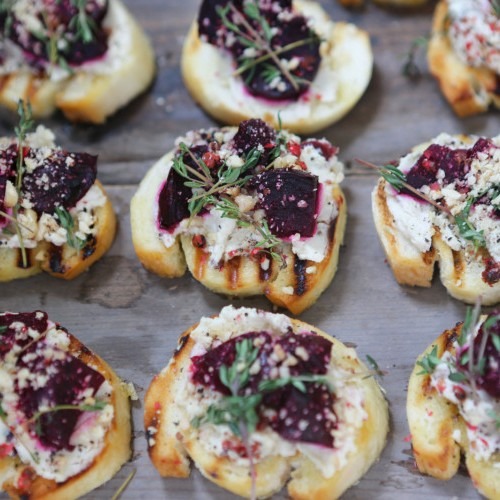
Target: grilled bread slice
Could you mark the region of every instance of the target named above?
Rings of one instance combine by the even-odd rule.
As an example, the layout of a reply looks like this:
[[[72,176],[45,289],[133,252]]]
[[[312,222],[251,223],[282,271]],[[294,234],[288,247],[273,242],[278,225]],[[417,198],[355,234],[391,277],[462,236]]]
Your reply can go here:
[[[181,66],[184,82],[192,96],[203,109],[222,123],[234,125],[250,118],[258,117],[278,128],[280,119],[284,128],[296,133],[311,134],[328,126],[339,120],[350,111],[359,100],[368,86],[372,74],[373,58],[368,34],[354,25],[340,22],[334,24],[318,2],[293,1],[293,7],[304,16],[313,20],[314,28],[323,40],[320,51],[322,60],[319,70],[309,90],[297,100],[273,101],[253,96],[245,89],[240,77],[233,76],[234,68],[229,56],[222,50],[202,40],[198,33],[198,24],[196,19],[190,29],[183,47]]]
[[[64,223],[52,209],[47,211],[30,209],[30,203],[36,202],[33,194],[21,188],[20,197],[16,194],[18,217],[14,217],[12,201],[4,210],[12,212],[0,228],[0,282],[32,276],[42,271],[63,279],[73,279],[87,269],[104,255],[112,245],[116,231],[116,217],[111,203],[102,185],[98,180],[94,180],[83,196],[74,201],[73,205],[64,210],[67,219]],[[27,145],[31,147],[30,151],[41,152],[45,155],[50,155],[50,150],[59,155],[61,150],[56,149],[51,131],[40,126],[35,133],[28,135]],[[60,186],[51,185],[47,192],[67,192],[79,188],[75,186],[75,179],[61,174],[50,174],[51,167],[42,161],[38,167],[48,174],[40,175],[36,182],[41,182],[49,174]],[[13,186],[13,178],[11,174],[7,185],[15,193]],[[0,202],[0,209],[8,200],[8,195],[4,195]],[[57,156],[53,167],[60,167],[61,157]],[[72,153],[63,153],[70,162]],[[76,165],[70,168],[77,169],[86,165]],[[89,158],[95,163],[95,157]],[[18,233],[21,234],[21,245]],[[7,139],[7,145],[12,143]],[[6,149],[0,152],[5,154]]]
[[[58,481],[44,477],[45,472],[38,473],[35,467],[24,461],[16,454],[0,458],[0,491],[5,491],[13,498],[63,500],[76,499],[90,492],[112,478],[130,457],[131,453],[131,429],[129,392],[126,386],[104,360],[84,346],[79,340],[62,328],[57,325],[58,335],[65,335],[68,339],[66,352],[102,375],[105,381],[111,388],[111,394],[107,403],[113,407],[112,419],[102,436],[98,431],[94,438],[104,440],[104,444],[88,466],[62,481]],[[29,313],[20,313],[18,321],[22,322],[24,317]],[[89,426],[86,432],[95,432],[93,428]],[[49,322],[49,329],[54,329],[54,324]],[[5,323],[2,318],[3,314],[0,318],[1,325]],[[38,311],[32,314],[45,314]],[[10,313],[13,318],[18,315]],[[23,446],[28,443],[23,440]],[[35,448],[31,451],[36,453]]]
[[[442,0],[436,6],[433,21],[432,33],[428,49],[428,60],[430,71],[437,79],[443,94],[458,116],[463,117],[473,115],[487,111],[490,105],[500,109],[500,95],[498,91],[498,80],[500,75],[487,66],[474,67],[469,65],[460,58],[455,51],[448,34],[450,23],[448,3]],[[477,36],[484,36],[482,33]]]
[[[478,460],[474,455],[467,433],[467,424],[455,404],[444,398],[431,383],[430,374],[422,374],[422,366],[417,364],[412,372],[408,386],[407,407],[407,415],[412,441],[413,452],[418,468],[421,472],[442,480],[451,479],[457,472],[460,464],[461,454],[465,455],[465,462],[473,483],[480,493],[488,498],[495,499],[500,497],[500,477],[498,473],[499,458],[498,453],[485,460]],[[434,350],[437,357],[441,358],[446,351],[454,355],[456,351],[454,344],[460,335],[463,324],[457,326],[444,332],[419,357],[417,361],[421,361]]]
[[[88,62],[73,68],[71,74],[63,78],[52,79],[48,75],[40,76],[24,66],[0,78],[0,105],[16,111],[19,100],[30,101],[34,116],[38,118],[46,117],[60,109],[70,121],[97,123],[101,123],[140,94],[150,85],[155,73],[154,53],[149,41],[137,23],[120,0],[109,0],[109,9],[104,25],[110,32],[108,53],[101,60]]]
[[[199,402],[190,400],[192,391],[203,392],[203,386],[194,384],[191,380],[192,357],[208,352],[215,346],[250,332],[270,332],[275,339],[293,332],[292,337],[307,332],[328,340],[331,345],[331,358],[328,365],[340,377],[336,382],[332,380],[332,386],[338,389],[334,410],[339,417],[339,426],[335,432],[337,443],[335,450],[320,453],[314,459],[314,445],[287,443],[295,449],[280,455],[284,439],[278,436],[278,441],[255,461],[255,493],[257,498],[264,498],[280,490],[286,483],[290,498],[336,498],[362,477],[379,455],[384,445],[388,428],[388,409],[379,387],[373,377],[366,377],[368,370],[358,359],[353,349],[348,348],[338,340],[305,323],[284,316],[246,308],[236,309],[229,305],[215,318],[205,318],[198,324],[189,329],[180,337],[177,349],[169,364],[152,381],[145,399],[145,424],[151,460],[162,476],[188,478],[191,459],[203,475],[220,486],[248,498],[252,488],[248,462],[227,451],[221,451],[219,440],[221,436],[231,442],[231,433],[217,425],[206,431],[216,440],[207,447],[202,425],[193,424],[193,416],[199,414]],[[350,417],[343,413],[348,400],[353,404],[354,412]],[[206,398],[214,398],[213,394],[206,389]],[[309,404],[302,400],[302,408]],[[356,413],[361,407],[363,415]],[[195,388],[186,392],[187,386]],[[251,370],[254,376],[258,370]]]
[[[160,193],[165,186],[177,154],[175,149],[159,160],[145,176],[131,202],[131,219],[133,243],[139,259],[146,268],[159,275],[172,278],[182,276],[188,268],[194,278],[214,292],[234,296],[266,295],[272,303],[298,314],[313,304],[330,283],[337,269],[340,245],[343,241],[347,214],[346,201],[337,183],[328,181],[322,185],[324,199],[330,197],[337,210],[337,216],[328,222],[328,227],[324,229],[326,247],[322,259],[314,261],[299,257],[289,240],[284,240],[280,250],[281,258],[273,260],[267,253],[259,253],[255,258],[252,247],[217,260],[217,266],[212,261],[217,245],[200,245],[197,241],[197,234],[211,237],[214,230],[205,216],[193,217],[182,233],[177,233],[168,246],[163,239],[166,232],[159,228],[158,218]],[[222,128],[221,134],[235,134],[236,128]],[[249,120],[254,123],[269,127],[262,122]],[[212,130],[207,133],[215,136],[219,132]],[[225,232],[220,223],[217,232]],[[300,139],[295,136],[293,142]],[[238,230],[235,224],[234,233]]]
[[[403,285],[430,287],[436,266],[438,262],[441,281],[452,296],[467,303],[474,303],[478,297],[482,297],[482,303],[488,306],[500,302],[500,275],[496,277],[498,264],[493,260],[487,247],[475,248],[472,242],[463,241],[463,247],[459,249],[450,246],[449,235],[443,234],[442,229],[430,222],[429,213],[434,210],[431,205],[423,201],[410,202],[407,195],[398,195],[388,184],[386,180],[380,179],[372,194],[372,209],[376,229],[397,282]],[[465,136],[439,136],[445,138],[439,143],[461,145],[469,149],[474,143],[475,137]],[[434,141],[441,141],[437,138],[433,141],[415,147],[412,151],[412,162],[416,163],[421,155]],[[412,234],[428,234],[424,248],[412,241]],[[498,163],[498,152],[489,161],[492,167]],[[456,219],[449,217],[450,227],[456,226]],[[398,200],[404,200],[404,205],[398,205]],[[391,201],[395,208],[390,208]]]

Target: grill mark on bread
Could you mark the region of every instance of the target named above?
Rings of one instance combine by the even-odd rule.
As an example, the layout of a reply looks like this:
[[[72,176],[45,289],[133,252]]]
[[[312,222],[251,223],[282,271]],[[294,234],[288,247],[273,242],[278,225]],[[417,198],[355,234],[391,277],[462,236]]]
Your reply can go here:
[[[241,257],[237,256],[232,258],[228,261],[227,261],[225,265],[227,282],[231,290],[235,290],[239,288],[239,270],[241,266]]]
[[[259,278],[261,282],[268,282],[271,277],[273,273],[273,266],[274,260],[271,258],[269,258],[269,265],[266,271],[263,269],[261,264],[260,263],[258,267],[259,269]]]
[[[83,249],[82,256],[84,260],[91,256],[94,252],[95,252],[97,243],[96,239],[93,235]]]
[[[205,272],[207,265],[208,258],[208,254],[199,248],[194,248],[194,267],[193,271],[195,279],[201,280],[204,278]]]
[[[455,276],[460,276],[462,275],[464,271],[465,265],[462,253],[464,252],[452,250],[453,264],[455,272]]]
[[[186,344],[189,338],[189,335],[184,335],[179,339],[178,344],[174,352],[173,356],[174,358],[178,356],[181,352]]]
[[[307,280],[306,269],[308,261],[300,259],[294,256],[294,271],[296,278],[296,283],[294,289],[295,295],[300,296],[304,294],[307,290]]]
[[[53,244],[51,244],[48,251],[49,255],[49,266],[51,271],[55,273],[64,273],[65,269],[63,263],[63,259],[62,255],[63,247],[59,247]]]
[[[18,268],[23,269],[28,269],[32,267],[31,256],[31,252],[30,250],[26,250],[26,266],[23,265],[23,261],[21,248],[17,249],[17,260],[16,258],[17,263],[16,264]]]

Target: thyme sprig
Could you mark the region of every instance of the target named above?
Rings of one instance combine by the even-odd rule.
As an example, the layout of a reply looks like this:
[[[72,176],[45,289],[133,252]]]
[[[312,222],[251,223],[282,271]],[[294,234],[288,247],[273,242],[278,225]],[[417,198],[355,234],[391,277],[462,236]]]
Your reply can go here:
[[[420,191],[409,184],[406,180],[405,174],[394,165],[389,165],[379,166],[356,158],[356,161],[370,168],[377,170],[382,177],[399,193],[403,188],[411,192],[436,208],[440,211],[446,213],[454,221],[461,236],[472,243],[476,250],[481,247],[485,247],[486,243],[483,230],[478,231],[469,219],[470,210],[474,202],[478,200],[481,196],[477,197],[469,197],[464,208],[458,214],[454,216],[447,207],[438,203]]]
[[[255,243],[254,248],[269,254],[272,259],[281,262],[282,267],[287,266],[284,256],[277,251],[282,242],[271,233],[266,220],[259,221],[241,211],[237,204],[225,194],[231,189],[245,185],[253,175],[244,175],[258,164],[261,154],[256,148],[251,149],[246,155],[243,165],[239,167],[230,167],[225,161],[218,169],[215,176],[202,159],[197,158],[184,142],[179,145],[180,154],[173,160],[173,169],[185,179],[184,185],[193,189],[193,195],[188,202],[188,209],[192,217],[196,216],[204,207],[211,206],[220,211],[223,218],[235,219],[238,227],[252,227],[261,235],[261,240]],[[183,158],[187,154],[198,168],[188,165]]]
[[[87,14],[86,10],[87,0],[71,0],[71,3],[77,8],[77,12],[69,22],[69,29],[75,29],[77,39],[81,40],[85,43],[89,43],[93,41],[95,37],[95,32],[97,28],[94,19]]]
[[[64,404],[56,405],[47,409],[36,412],[31,418],[27,420],[27,425],[35,423],[35,432],[39,437],[42,433],[41,422],[41,417],[46,414],[53,413],[65,410],[88,412],[94,412],[102,410],[109,404],[103,401],[97,401],[93,404],[81,404],[77,405],[73,404]]]
[[[17,201],[13,208],[13,214],[14,224],[19,242],[22,260],[22,267],[27,269],[28,265],[27,254],[21,229],[21,225],[18,221],[20,208],[20,204],[22,199],[21,193],[23,177],[25,169],[24,158],[24,152],[26,137],[27,133],[33,128],[34,124],[32,117],[31,105],[29,101],[25,104],[21,98],[18,102],[17,112],[19,117],[19,122],[15,129],[17,143],[16,180],[15,186],[17,194]]]
[[[216,11],[224,26],[235,34],[240,42],[247,47],[253,48],[265,54],[257,58],[242,58],[239,66],[234,75],[239,75],[250,70],[247,80],[253,76],[256,66],[262,62],[271,59],[281,75],[291,84],[295,91],[299,91],[299,84],[296,78],[278,56],[284,52],[315,41],[317,37],[311,36],[284,47],[276,49],[271,48],[271,40],[273,36],[271,27],[265,17],[261,14],[257,3],[253,1],[244,3],[243,12],[239,11],[232,3],[228,3],[225,7],[217,6]],[[256,22],[259,27],[262,34],[252,26],[248,19]],[[233,16],[234,22],[231,21],[228,16],[230,11]],[[239,28],[238,24],[242,25],[245,31]]]
[[[56,207],[55,212],[59,221],[60,226],[66,230],[67,244],[71,247],[79,251],[85,246],[86,240],[76,236],[75,231],[75,223],[73,217],[67,209],[61,206],[62,207]]]

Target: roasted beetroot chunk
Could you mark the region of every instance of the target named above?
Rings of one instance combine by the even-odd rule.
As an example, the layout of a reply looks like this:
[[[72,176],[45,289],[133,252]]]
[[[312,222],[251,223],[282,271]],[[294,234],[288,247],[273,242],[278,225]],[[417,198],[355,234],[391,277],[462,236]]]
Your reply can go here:
[[[193,383],[209,387],[227,396],[231,394],[220,378],[220,369],[222,365],[230,366],[234,363],[236,355],[236,345],[246,339],[258,340],[259,346],[257,359],[260,366],[258,373],[250,375],[248,382],[240,391],[241,395],[257,394],[261,381],[270,379],[270,373],[284,364],[286,357],[278,361],[273,352],[277,350],[297,359],[297,363],[289,368],[290,376],[309,375],[326,375],[330,363],[332,344],[327,339],[312,333],[292,334],[288,333],[278,338],[273,338],[268,332],[250,332],[225,342],[202,355],[192,357],[192,379]],[[258,409],[260,424],[268,425],[284,438],[293,441],[308,442],[332,448],[334,443],[332,434],[335,424],[331,417],[335,398],[326,385],[312,382],[305,382],[305,393],[290,384],[274,390],[265,391]]]
[[[277,237],[286,238],[299,233],[303,237],[310,237],[314,235],[316,227],[318,196],[318,177],[296,169],[280,169],[266,171],[252,179],[258,196],[260,206],[264,209],[270,230]]]
[[[22,190],[24,195],[33,205],[33,209],[39,214],[45,213],[53,214],[58,205],[68,209],[75,206],[78,201],[82,199],[95,182],[97,174],[97,157],[86,153],[71,153],[60,151],[54,151],[42,164],[31,172],[26,172],[23,177]],[[36,158],[37,151],[33,150],[28,153],[27,158]]]
[[[288,0],[280,0],[271,2],[259,1],[252,5],[258,6],[257,13],[241,0],[204,0],[200,8],[198,19],[199,35],[209,43],[229,52],[239,66],[267,53],[258,41],[256,51],[251,57],[247,55],[248,44],[245,39],[255,39],[255,34],[275,51],[293,44],[293,48],[280,53],[279,58],[285,62],[292,79],[284,75],[271,58],[250,67],[240,75],[250,94],[277,101],[281,100],[296,99],[308,89],[311,82],[317,74],[321,60],[319,49],[320,41],[316,34],[308,27],[306,18],[292,11],[292,2]],[[235,35],[235,31],[227,26],[236,26],[239,32]]]
[[[254,148],[262,152],[269,149],[275,145],[276,137],[276,131],[262,120],[260,119],[250,119],[240,123],[238,130],[233,139],[235,148],[238,154],[246,154]]]
[[[102,25],[108,9],[107,1],[102,5],[94,0],[88,0],[84,5],[82,13],[72,0],[60,0],[56,2],[51,0],[41,0],[35,6],[39,11],[37,17],[42,27],[40,31],[34,32],[30,31],[30,27],[23,24],[14,14],[10,17],[5,15],[0,17],[0,28],[14,44],[18,45],[23,52],[26,62],[35,68],[42,69],[50,61],[59,65],[63,59],[66,64],[78,65],[103,56],[108,48],[107,42],[108,34]],[[78,27],[83,16],[85,25],[90,29],[91,37],[87,40],[82,34],[83,30]],[[57,44],[56,55],[52,52],[53,48],[52,39],[66,42]],[[53,32],[57,30],[57,36]]]
[[[192,189],[184,185],[185,179],[172,169],[171,169],[167,178],[160,192],[158,200],[159,209],[158,216],[158,223],[160,228],[169,231],[175,229],[176,225],[184,219],[189,217],[188,202],[192,195]]]

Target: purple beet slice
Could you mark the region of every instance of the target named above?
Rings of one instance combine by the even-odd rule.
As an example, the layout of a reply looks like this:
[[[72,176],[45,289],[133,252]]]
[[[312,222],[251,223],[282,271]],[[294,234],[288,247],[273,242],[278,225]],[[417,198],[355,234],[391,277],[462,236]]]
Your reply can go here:
[[[6,212],[5,201],[6,189],[7,181],[10,180],[15,182],[15,173],[17,157],[17,145],[11,144],[5,149],[0,150],[0,211]],[[0,214],[0,225],[5,223],[5,218]]]
[[[241,64],[245,57],[246,44],[223,23],[221,11],[229,5],[233,7],[224,12],[227,20],[248,36],[253,37],[252,31],[256,31],[264,40],[270,31],[272,35],[266,40],[273,51],[275,51],[304,40],[309,41],[280,53],[278,58],[285,60],[292,80],[284,75],[274,61],[266,60],[251,67],[241,74],[242,81],[250,93],[256,96],[276,101],[296,99],[305,92],[316,75],[321,61],[319,49],[321,41],[308,26],[307,21],[302,15],[295,14],[292,9],[292,1],[286,0],[257,3],[260,19],[256,19],[245,13],[244,4],[241,0],[204,0],[200,8],[198,19],[198,28],[200,36],[209,43],[229,52],[236,64]],[[254,58],[264,55],[265,51],[259,48]],[[267,24],[269,31],[262,28],[263,22]],[[244,17],[246,22],[241,22],[240,16]],[[292,65],[287,63],[294,60]],[[235,14],[234,9],[240,14]],[[246,24],[251,26],[251,31]]]
[[[35,211],[39,214],[45,213],[53,214],[58,206],[68,209],[74,206],[85,195],[95,182],[97,174],[97,156],[84,153],[70,153],[62,151],[54,151],[49,157],[43,160],[42,164],[30,172],[26,172],[23,177],[22,188],[23,194],[32,204]],[[28,154],[28,158],[36,158],[37,150],[31,150]]]
[[[303,237],[310,237],[314,235],[316,228],[318,197],[318,177],[303,171],[292,169],[279,169],[266,171],[256,176],[251,182],[255,187],[259,201],[259,206],[264,209],[270,230],[272,234],[281,238],[287,238],[298,233]]]
[[[262,120],[260,119],[250,119],[240,123],[237,131],[233,139],[234,146],[238,154],[245,155],[253,149],[256,149],[263,153],[273,147],[276,141],[276,131]]]
[[[268,332],[249,332],[221,344],[203,355],[192,357],[192,382],[211,388],[227,396],[231,394],[226,386],[222,384],[219,374],[221,365],[232,366],[236,356],[236,345],[246,339],[259,340],[259,344],[257,360],[261,368],[256,374],[251,374],[247,384],[241,389],[240,394],[247,394],[246,390],[250,390],[251,394],[257,393],[261,382],[270,378],[271,371],[280,367],[288,356],[294,356],[298,362],[289,368],[290,376],[309,375],[326,375],[331,357],[332,345],[330,341],[312,333],[293,334],[289,333],[274,339]],[[259,415],[259,424],[267,424],[286,440],[312,443],[332,448],[334,443],[332,432],[336,425],[332,417],[335,396],[325,384],[305,382],[305,393],[290,384],[271,391],[265,391],[257,410]],[[281,361],[272,355],[277,344],[286,355]]]
[[[78,405],[82,403],[82,392],[91,388],[91,395],[95,394],[105,379],[100,373],[88,366],[78,359],[68,354],[63,360],[53,361],[48,367],[43,353],[39,353],[45,343],[43,339],[28,348],[26,352],[33,355],[28,362],[24,362],[24,357],[18,361],[18,368],[27,368],[31,373],[35,373],[40,377],[48,377],[47,383],[43,387],[35,389],[31,385],[19,391],[19,408],[29,420],[39,409],[41,404],[47,404],[51,407],[62,405]],[[60,410],[43,414],[38,420],[37,433],[39,441],[45,446],[53,450],[74,449],[69,440],[75,429],[78,418],[83,412],[79,410]]]

